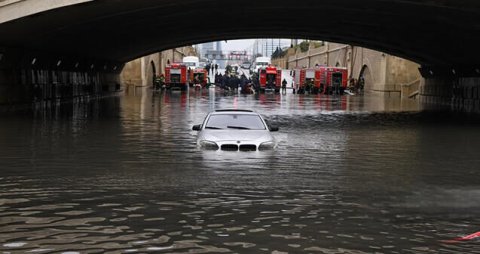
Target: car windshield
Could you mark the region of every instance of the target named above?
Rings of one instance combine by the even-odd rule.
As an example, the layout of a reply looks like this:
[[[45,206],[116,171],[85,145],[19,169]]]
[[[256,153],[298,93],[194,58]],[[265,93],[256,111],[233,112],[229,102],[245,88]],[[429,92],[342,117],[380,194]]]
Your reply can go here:
[[[214,114],[216,115],[211,115],[206,124],[205,129],[229,129],[250,130],[265,130],[266,128],[263,122],[260,117],[261,116],[256,115],[242,114]]]

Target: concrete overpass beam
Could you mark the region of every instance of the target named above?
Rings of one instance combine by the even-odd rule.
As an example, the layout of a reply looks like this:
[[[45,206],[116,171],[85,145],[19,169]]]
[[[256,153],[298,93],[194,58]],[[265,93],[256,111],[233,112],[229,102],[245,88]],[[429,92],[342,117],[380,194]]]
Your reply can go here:
[[[457,111],[480,113],[480,65],[478,66],[425,66],[419,69],[426,82],[420,87],[420,98],[427,105],[433,105],[443,107],[447,107]]]
[[[38,13],[44,12],[50,10],[67,6],[94,1],[92,0],[41,0],[43,1],[35,0],[0,0],[0,23],[6,22],[20,18]]]
[[[46,52],[30,51],[0,48],[0,105],[24,104],[33,102],[62,100],[85,96],[95,96],[120,90],[120,73],[123,68],[123,63],[97,59],[91,59],[83,57],[55,55]]]

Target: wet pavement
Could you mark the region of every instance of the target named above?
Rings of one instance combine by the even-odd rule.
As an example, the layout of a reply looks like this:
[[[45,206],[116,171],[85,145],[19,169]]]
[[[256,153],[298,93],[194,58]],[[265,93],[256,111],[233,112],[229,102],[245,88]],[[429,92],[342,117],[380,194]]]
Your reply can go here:
[[[134,94],[65,105],[23,114],[8,115],[0,117],[0,253],[341,253],[480,253],[479,241],[475,239],[460,243],[446,243],[442,241],[480,231],[480,155],[480,121],[446,112],[424,113],[416,101],[405,101],[373,95],[333,97],[318,95],[249,95],[227,94],[212,89],[208,91],[156,93],[138,91]],[[199,151],[195,145],[196,133],[191,130],[192,125],[201,123],[207,112],[222,108],[246,108],[256,110],[281,128],[274,134],[279,144],[277,150],[268,152],[245,152]]]

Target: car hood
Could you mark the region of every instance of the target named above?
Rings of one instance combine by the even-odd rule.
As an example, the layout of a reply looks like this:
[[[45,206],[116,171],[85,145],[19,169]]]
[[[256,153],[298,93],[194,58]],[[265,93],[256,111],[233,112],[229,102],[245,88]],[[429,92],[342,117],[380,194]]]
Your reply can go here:
[[[273,139],[269,131],[265,130],[233,130],[203,130],[202,132],[201,139],[206,140],[218,142],[221,141],[228,141],[232,140],[237,141],[269,141]]]

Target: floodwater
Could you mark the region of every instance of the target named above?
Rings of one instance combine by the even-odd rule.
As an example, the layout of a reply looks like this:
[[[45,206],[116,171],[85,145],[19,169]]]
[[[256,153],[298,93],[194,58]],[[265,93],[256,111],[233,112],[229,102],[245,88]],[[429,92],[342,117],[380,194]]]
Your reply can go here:
[[[212,90],[152,94],[151,91],[72,104],[21,114],[0,116],[0,253],[345,253],[480,253],[480,241],[450,242],[445,241],[480,231],[480,125],[478,120],[445,112],[422,113],[417,101],[405,101],[373,95],[336,97],[305,95],[249,95],[227,94]],[[221,108],[247,108],[256,110],[281,128],[274,134],[279,144],[277,150],[268,152],[244,152],[200,151],[195,146],[196,133],[191,130],[192,125],[201,123],[207,112]]]

